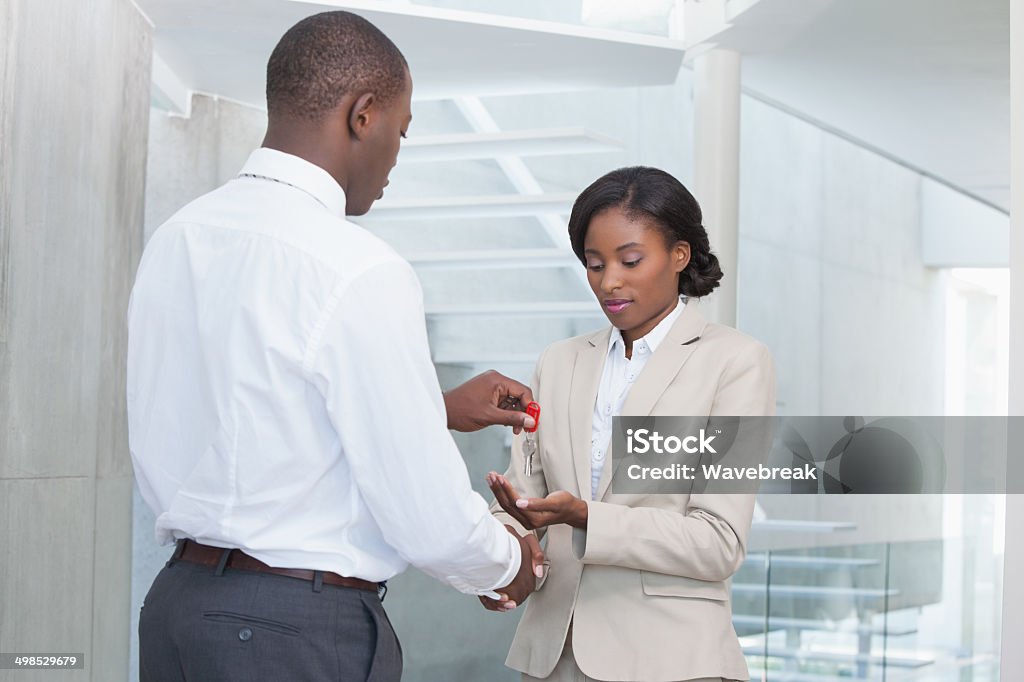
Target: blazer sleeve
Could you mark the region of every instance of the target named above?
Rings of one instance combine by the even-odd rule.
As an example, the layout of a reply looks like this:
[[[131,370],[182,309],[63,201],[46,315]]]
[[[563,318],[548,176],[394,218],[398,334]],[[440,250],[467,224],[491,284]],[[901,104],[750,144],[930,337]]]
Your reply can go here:
[[[525,438],[525,431],[513,438],[510,463],[504,475],[521,496],[529,498],[542,498],[547,496],[548,490],[539,454],[534,455],[534,471],[532,476],[526,477],[523,472],[524,460],[522,445]],[[490,505],[490,512],[504,524],[512,526],[521,536],[532,532],[541,540],[546,529],[529,531],[502,509],[495,498]],[[542,366],[547,352],[546,348],[538,360],[530,385],[535,397],[540,396],[540,377],[542,373]],[[544,429],[543,406],[541,405],[541,425],[536,432],[538,451],[540,448]]]
[[[691,494],[684,513],[660,509],[633,507],[588,500],[588,526],[586,531],[574,530],[574,546],[582,563],[618,566],[710,581],[722,581],[734,574],[744,560],[756,494],[718,494]],[[762,344],[754,344],[732,360],[722,374],[710,416],[772,416],[775,411],[775,370],[770,354]]]

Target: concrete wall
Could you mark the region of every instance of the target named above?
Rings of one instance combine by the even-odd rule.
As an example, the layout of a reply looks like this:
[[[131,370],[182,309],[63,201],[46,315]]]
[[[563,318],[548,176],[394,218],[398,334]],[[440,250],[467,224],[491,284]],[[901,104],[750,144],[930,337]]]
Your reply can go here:
[[[921,243],[921,175],[751,98],[743,99],[741,186],[741,225],[739,326],[773,348],[778,366],[780,410],[792,415],[897,414],[941,414],[943,410],[945,280],[942,271],[924,266]]]
[[[150,27],[129,0],[64,3],[12,0],[0,3],[0,405],[0,652],[74,652],[85,656],[86,671],[0,671],[0,680],[120,680],[127,676],[129,599],[125,588],[131,576],[131,474],[124,407],[125,317],[130,287],[141,248],[151,49]]]
[[[944,408],[945,273],[923,265],[921,242],[921,175],[748,96],[742,106],[738,326],[772,348],[777,367],[778,413],[792,415],[940,415]],[[858,529],[820,536],[803,534],[762,534],[752,539],[754,547],[801,547],[939,538],[942,530],[942,496],[805,497],[801,496],[762,496],[760,503],[768,517],[855,522]]]
[[[193,100],[191,116],[187,118],[153,110],[149,124],[149,154],[146,170],[147,182],[145,206],[145,235],[146,241],[154,230],[187,202],[213,189],[237,174],[252,150],[259,146],[266,128],[266,114],[258,110],[208,96],[195,96]]]

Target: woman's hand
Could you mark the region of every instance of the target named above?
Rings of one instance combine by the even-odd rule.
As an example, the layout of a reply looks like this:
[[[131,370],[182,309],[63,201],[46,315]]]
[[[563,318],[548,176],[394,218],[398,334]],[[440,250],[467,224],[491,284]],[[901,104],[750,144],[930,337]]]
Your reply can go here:
[[[565,491],[554,491],[544,498],[522,498],[504,476],[491,471],[487,477],[487,482],[501,507],[524,527],[531,530],[557,524],[565,524],[582,529],[587,529],[588,509],[586,502]]]

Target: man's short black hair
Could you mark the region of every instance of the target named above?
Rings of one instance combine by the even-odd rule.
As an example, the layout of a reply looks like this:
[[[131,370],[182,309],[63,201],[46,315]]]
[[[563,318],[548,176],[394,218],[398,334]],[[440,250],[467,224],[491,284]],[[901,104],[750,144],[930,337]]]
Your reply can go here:
[[[404,56],[388,37],[367,20],[350,12],[332,11],[310,16],[297,23],[284,34],[271,54],[267,67],[267,103],[270,116],[289,115],[317,121],[339,104],[345,95],[372,92],[385,102],[404,89],[408,66]]]

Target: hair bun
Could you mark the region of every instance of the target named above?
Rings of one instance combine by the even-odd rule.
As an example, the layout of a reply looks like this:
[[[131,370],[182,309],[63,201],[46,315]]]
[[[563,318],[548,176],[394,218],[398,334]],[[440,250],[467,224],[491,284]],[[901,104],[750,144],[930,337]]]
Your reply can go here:
[[[680,275],[680,292],[689,297],[701,297],[709,294],[718,287],[723,276],[718,259],[710,249],[708,238],[702,225],[700,230],[704,235],[699,244],[691,244],[691,258],[690,262]]]

